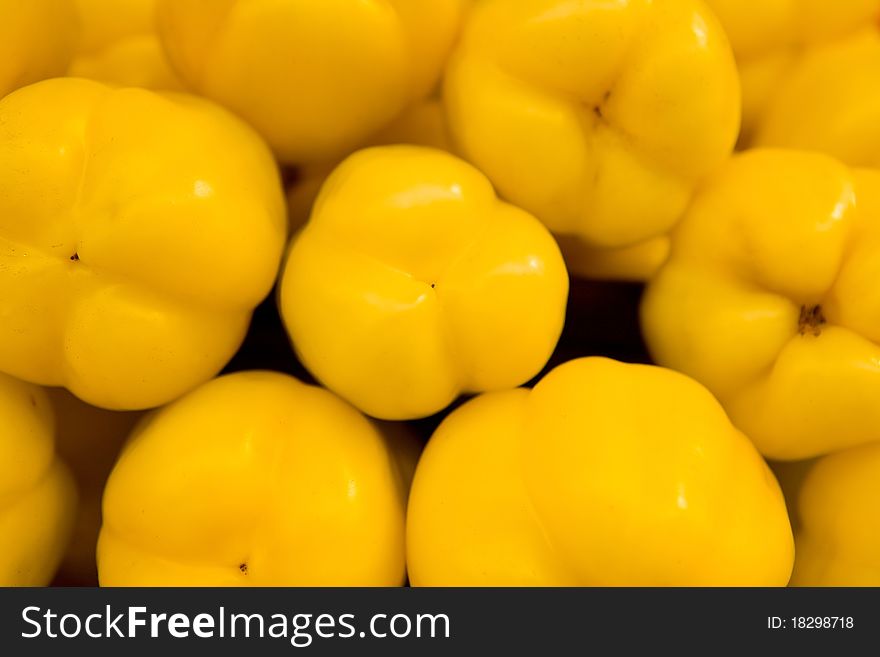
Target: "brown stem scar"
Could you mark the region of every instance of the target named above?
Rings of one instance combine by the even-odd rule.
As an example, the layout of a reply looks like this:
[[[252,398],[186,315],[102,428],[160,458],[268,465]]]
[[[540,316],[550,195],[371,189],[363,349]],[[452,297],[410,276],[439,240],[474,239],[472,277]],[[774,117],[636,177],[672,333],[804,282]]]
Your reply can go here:
[[[596,105],[592,108],[594,113],[599,119],[603,119],[604,117],[602,106],[607,103],[611,95],[611,90],[605,92],[600,103]]]
[[[817,304],[812,306],[802,305],[800,309],[800,313],[798,323],[798,331],[800,335],[805,335],[809,333],[818,337],[821,333],[821,327],[825,325],[827,321],[822,311],[821,306]]]
[[[70,260],[74,262],[78,262],[80,259],[77,251],[70,257]]]

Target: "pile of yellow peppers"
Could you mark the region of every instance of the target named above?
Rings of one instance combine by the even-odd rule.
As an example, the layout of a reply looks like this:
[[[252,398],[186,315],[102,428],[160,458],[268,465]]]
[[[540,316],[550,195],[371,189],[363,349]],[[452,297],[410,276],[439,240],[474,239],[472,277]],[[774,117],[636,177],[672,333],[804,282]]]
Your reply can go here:
[[[209,586],[786,586],[880,585],[880,166],[880,0],[283,0],[0,0],[0,585]],[[600,324],[615,309],[572,290],[589,278],[594,286],[643,286],[638,326],[652,364],[620,362],[594,351],[558,347],[576,314]]]

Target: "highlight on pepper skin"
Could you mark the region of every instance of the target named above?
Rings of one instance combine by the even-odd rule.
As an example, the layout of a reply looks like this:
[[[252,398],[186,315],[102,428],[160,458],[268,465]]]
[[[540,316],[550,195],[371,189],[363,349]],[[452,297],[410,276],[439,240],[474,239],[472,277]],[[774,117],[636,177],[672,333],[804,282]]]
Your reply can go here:
[[[753,150],[735,157],[699,192],[674,235],[671,257],[647,288],[642,307],[643,333],[655,362],[684,372],[706,385],[722,402],[734,423],[747,434],[766,457],[783,460],[801,459],[880,440],[880,332],[880,285],[880,171],[850,168],[822,154],[779,150]]]
[[[117,89],[78,78],[48,80],[16,91],[0,101],[0,318],[0,370],[40,385],[63,386],[92,405],[118,410],[146,409],[171,401],[216,374],[234,354],[244,338],[253,308],[271,291],[286,239],[283,191],[271,153],[252,130],[222,109],[197,98],[130,88]]]
[[[603,358],[582,358],[559,365],[530,389],[483,394],[449,414],[431,438],[418,465],[408,506],[407,544],[410,579],[414,586],[782,586],[788,582],[794,554],[791,530],[782,494],[771,471],[745,435],[737,430],[708,391],[689,377],[653,366],[625,364]]]
[[[405,580],[404,521],[407,490],[417,449],[402,436],[386,439],[365,417],[329,392],[275,372],[244,372],[217,378],[153,415],[135,431],[111,474],[103,501],[104,519],[98,546],[98,567],[101,586],[400,586]]]
[[[435,87],[468,5],[468,0],[380,0],[368,3],[357,0],[291,0],[286,2],[227,0],[158,0],[160,33],[173,66],[191,89],[226,106],[250,122],[264,136],[282,162],[293,165],[328,162],[341,158],[394,120],[411,105],[427,98]]]
[[[364,412],[377,418],[398,420],[425,417],[446,408],[460,393],[502,389],[522,384],[538,373],[549,359],[563,327],[569,279],[558,247],[548,231],[530,214],[498,199],[487,179],[473,167],[445,152],[408,145],[364,149],[347,159],[325,183],[307,225],[293,240],[281,280],[279,302],[283,319],[300,360],[319,381]]]
[[[695,186],[730,154],[736,141],[740,115],[739,83],[733,56],[723,30],[700,0],[635,0],[607,3],[572,3],[561,0],[486,0],[476,4],[447,67],[443,93],[453,140],[463,155],[486,174],[503,197],[535,215],[555,233],[582,240],[593,250],[631,247],[667,233],[679,219]]]
[[[54,444],[55,420],[51,403],[43,390],[0,373],[0,587],[15,586],[45,586],[50,582],[66,548],[73,528],[77,502],[77,491],[67,466],[57,458]]]
[[[0,91],[0,99],[20,87],[63,74],[72,58],[79,36],[79,24],[74,0],[0,0]]]

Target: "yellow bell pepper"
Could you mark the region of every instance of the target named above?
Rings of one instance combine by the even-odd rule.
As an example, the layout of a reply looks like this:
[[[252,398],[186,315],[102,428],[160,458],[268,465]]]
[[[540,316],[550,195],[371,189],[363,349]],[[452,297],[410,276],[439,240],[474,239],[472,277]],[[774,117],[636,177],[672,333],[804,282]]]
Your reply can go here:
[[[656,273],[668,257],[670,246],[670,239],[666,235],[649,239],[631,246],[611,249],[595,248],[589,246],[577,237],[562,235],[557,235],[557,241],[562,252],[569,272],[574,276],[591,279],[604,279],[637,282],[646,281]]]
[[[835,156],[851,166],[867,166],[880,167],[880,17],[876,25],[850,38],[815,48],[803,55],[798,65],[781,81],[759,120],[753,142],[757,145],[789,147],[815,150]]]
[[[75,0],[83,30],[77,53],[69,69],[69,75],[100,80],[126,86],[134,86],[165,90],[182,90],[182,85],[165,54],[157,34],[155,20],[156,0]]]
[[[448,151],[453,151],[441,102],[437,99],[430,99],[412,107],[390,125],[372,137],[364,146],[374,146],[404,144],[420,145]],[[288,215],[292,232],[299,230],[307,221],[319,192],[326,179],[339,163],[315,164],[298,168],[299,177],[288,191]]]
[[[705,0],[718,17],[728,35],[736,57],[741,79],[743,109],[741,142],[749,144],[764,112],[774,103],[774,96],[791,83],[789,78],[802,75],[799,69],[813,56],[814,49],[841,39],[845,39],[869,25],[876,25],[880,18],[880,0]],[[852,74],[848,67],[835,71],[836,80],[825,80],[831,85],[816,87],[805,104],[795,105],[797,111],[785,119],[800,123],[799,114],[803,111],[808,117],[818,110],[809,103],[816,102],[822,107],[834,102],[834,90]]]
[[[157,413],[133,433],[109,479],[103,501],[104,520],[98,546],[98,566],[101,585],[168,586],[373,585],[398,586],[405,580],[404,528],[406,496],[416,451],[388,442],[369,421],[330,393],[275,372],[244,372],[215,379]]]
[[[67,544],[73,525],[77,499],[76,490],[68,469],[54,454],[54,437],[55,423],[51,404],[44,391],[37,387],[16,380],[0,373],[0,586],[43,586],[50,582]]]
[[[240,346],[253,309],[271,290],[286,240],[283,195],[275,163],[255,133],[225,111],[203,100],[131,88],[115,90],[96,82],[71,78],[44,81],[12,93],[0,105],[0,370],[38,384],[65,387],[92,405],[118,410],[146,408],[166,403],[215,375]]]
[[[796,558],[791,584],[795,586],[880,586],[880,476],[880,444],[870,444],[823,457],[811,465],[799,488],[795,506],[798,523],[795,534],[796,542]]]
[[[326,165],[311,165],[298,168],[295,173],[296,177],[293,183],[287,190],[287,208],[290,233],[294,234],[302,228],[307,222],[319,193],[327,178],[334,169],[334,164]]]
[[[473,167],[443,151],[413,146],[390,146],[363,150],[350,157],[327,179],[307,226],[294,238],[281,281],[279,309],[301,361],[323,384],[369,415],[385,419],[405,419],[427,416],[443,409],[461,393],[502,389],[522,384],[540,371],[554,349],[563,325],[569,280],[557,246],[548,231],[528,213],[498,200],[487,178]]]
[[[671,258],[647,289],[642,308],[643,330],[655,362],[687,373],[706,385],[721,400],[733,420],[767,457],[784,460],[805,458],[880,439],[880,225],[880,171],[851,170],[826,155],[780,150],[753,150],[737,156],[701,190],[674,236]]]
[[[79,505],[75,512],[73,534],[55,578],[63,585],[97,586],[96,547],[101,521],[101,501],[106,481],[125,440],[141,417],[141,413],[124,413],[108,411],[87,405],[62,388],[47,389],[56,418],[56,444],[59,455],[72,471],[79,494]]]
[[[797,505],[797,499],[804,479],[817,459],[806,459],[808,460],[784,461],[770,461],[768,464],[776,477],[785,498],[793,531],[796,537],[799,529],[799,517],[795,512]]]
[[[737,73],[727,40],[712,14],[697,0],[632,0],[628,2],[568,2],[564,0],[486,0],[474,6],[459,45],[450,58],[443,93],[453,140],[464,155],[486,173],[503,197],[534,214],[554,232],[582,240],[589,249],[627,248],[665,234],[679,219],[697,182],[729,156],[737,137],[740,100]]]
[[[624,364],[602,358],[582,358],[556,367],[533,388],[486,394],[462,406],[446,418],[431,438],[417,467],[407,514],[407,560],[413,585],[637,585],[786,585],[792,567],[793,543],[784,500],[774,476],[747,438],[732,426],[719,404],[702,386],[682,374],[652,366]]]
[[[456,36],[466,0],[382,0],[367,2],[356,0],[294,0],[279,2],[272,0],[159,0],[160,32],[172,63],[190,88],[229,107],[256,127],[267,139],[281,160],[289,164],[324,163],[341,157],[388,124],[412,104],[427,97],[437,83],[445,58]]]
[[[74,51],[79,34],[79,24],[73,0],[0,0],[0,99],[18,88],[40,80],[61,75],[65,72]]]
[[[439,98],[431,98],[412,107],[401,115],[391,124],[372,137],[366,145],[371,146],[406,144],[425,146],[450,152],[454,150],[450,135],[442,102]]]

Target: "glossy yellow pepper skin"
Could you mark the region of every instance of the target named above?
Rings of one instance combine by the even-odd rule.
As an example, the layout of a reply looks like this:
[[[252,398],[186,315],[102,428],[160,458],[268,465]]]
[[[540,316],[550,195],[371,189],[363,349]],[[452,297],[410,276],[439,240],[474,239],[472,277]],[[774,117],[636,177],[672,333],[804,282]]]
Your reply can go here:
[[[541,585],[545,586],[786,585],[793,562],[793,542],[784,501],[776,480],[748,439],[734,428],[715,399],[700,384],[678,373],[651,366],[625,364],[602,358],[582,358],[556,367],[532,388],[485,394],[467,403],[447,417],[430,439],[416,470],[407,515],[407,555],[411,584],[418,586]]]
[[[106,481],[125,441],[143,413],[108,411],[87,405],[62,388],[46,389],[56,417],[56,443],[58,454],[71,470],[79,493],[79,506],[74,512],[75,518],[72,536],[56,575],[56,582],[62,585],[97,586],[96,546],[101,523],[101,502]]]
[[[72,62],[68,74],[75,77],[86,77],[125,86],[133,86],[161,90],[182,90],[182,85],[166,56],[157,34],[155,18],[156,0],[75,0],[83,29],[76,56]]]
[[[499,200],[484,174],[448,153],[416,146],[391,146],[360,150],[336,169],[323,187],[308,224],[293,240],[281,281],[279,309],[301,361],[319,381],[363,411],[381,419],[407,419],[427,416],[443,409],[461,393],[503,389],[522,384],[540,371],[555,347],[563,326],[569,279],[559,250],[550,234],[532,215]]]
[[[329,392],[274,372],[245,372],[217,378],[159,412],[136,430],[110,476],[103,501],[104,520],[98,546],[98,567],[101,586],[213,586],[402,585],[405,577],[404,530],[406,496],[415,452],[392,446],[367,419]]]
[[[365,146],[373,146],[407,144],[425,146],[452,152],[453,149],[442,104],[438,99],[432,98],[409,109],[389,126],[372,137]],[[288,214],[292,233],[301,228],[307,221],[315,201],[326,179],[340,162],[329,164],[318,164],[298,168],[299,177],[288,191]]]
[[[800,69],[816,49],[839,40],[844,40],[867,26],[876,25],[880,19],[880,0],[706,0],[726,30],[735,54],[741,78],[743,109],[741,142],[751,144],[756,128],[780,91],[791,84],[790,77],[803,75]],[[796,106],[798,111],[787,118],[796,124],[800,122],[798,115],[804,111],[809,118],[817,109],[810,102],[825,106],[833,102],[834,88],[852,73],[843,67],[836,74],[839,80],[832,82],[833,87],[817,87],[806,104]]]
[[[215,375],[236,351],[245,334],[253,308],[268,294],[275,279],[286,239],[283,192],[271,152],[251,129],[222,109],[200,99],[179,95],[164,95],[140,89],[113,89],[93,81],[69,78],[41,82],[8,95],[0,106],[0,370],[41,385],[63,386],[92,405],[119,410],[143,409],[167,403]]]
[[[0,98],[20,87],[48,78],[63,75],[73,55],[79,34],[79,23],[73,0],[0,0]]]
[[[0,373],[0,586],[43,586],[49,584],[65,549],[71,532],[77,501],[76,489],[68,469],[55,455],[54,444],[55,422],[51,404],[44,391],[38,387],[19,381]]]
[[[825,456],[811,465],[797,491],[795,510],[798,523],[796,534],[796,558],[791,584],[795,586],[880,586],[880,522],[877,511],[880,503],[880,445],[871,444]]]
[[[274,0],[159,0],[160,32],[172,63],[190,88],[233,109],[263,133],[281,160],[288,164],[321,163],[341,158],[397,117],[412,104],[427,97],[438,81],[446,56],[456,36],[466,0],[292,0],[280,3]]]
[[[444,96],[452,138],[464,156],[485,172],[503,197],[538,216],[554,233],[576,237],[595,250],[629,247],[666,233],[678,221],[697,182],[726,159],[735,144],[739,123],[739,85],[733,57],[725,36],[712,14],[697,0],[624,0],[604,3],[555,0],[487,0],[476,4],[465,27],[461,41],[451,57],[444,83]]]
[[[723,403],[731,417],[767,457],[784,460],[801,459],[880,439],[880,285],[880,171],[849,169],[827,155],[770,149],[749,151],[737,156],[701,190],[674,236],[671,257],[647,289],[642,308],[643,332],[655,362],[687,373],[706,385]]]
[[[880,16],[877,24],[851,37],[812,49],[803,55],[799,63],[780,83],[758,122],[753,142],[757,146],[779,146],[820,151],[834,156],[852,166],[880,167]]]

